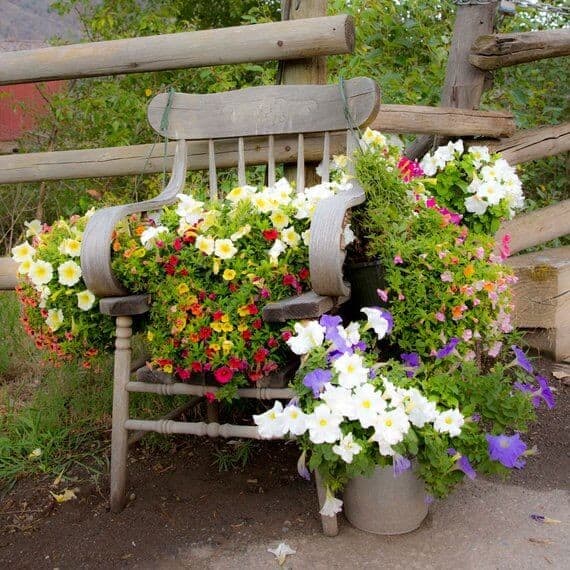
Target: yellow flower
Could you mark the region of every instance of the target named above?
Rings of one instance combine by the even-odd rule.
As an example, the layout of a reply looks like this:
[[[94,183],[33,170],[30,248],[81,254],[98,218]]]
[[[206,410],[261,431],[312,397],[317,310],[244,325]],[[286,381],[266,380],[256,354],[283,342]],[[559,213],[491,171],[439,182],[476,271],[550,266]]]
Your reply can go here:
[[[84,290],[84,291],[77,293],[78,302],[78,306],[81,310],[86,311],[90,310],[93,306],[95,302],[95,297],[93,293],[89,290]]]
[[[223,332],[232,332],[234,329],[233,325],[230,323],[222,323],[221,328]]]
[[[223,325],[222,323],[218,321],[215,321],[211,323],[210,326],[215,332],[222,332],[223,330]]]
[[[221,318],[221,322],[229,322],[230,317],[229,316],[228,314],[224,314]]]
[[[245,305],[238,308],[238,312],[239,316],[244,317],[249,315],[249,309],[247,305]]]
[[[222,343],[222,350],[224,354],[225,354],[229,353],[232,349],[234,345],[234,344],[232,341],[228,340],[224,340]]]
[[[48,316],[45,321],[47,325],[50,329],[53,332],[57,331],[63,323],[64,319],[63,313],[61,309],[50,309],[48,312]]]
[[[212,238],[204,236],[198,236],[195,241],[195,245],[198,250],[207,255],[211,255],[214,251],[215,240]]]
[[[217,258],[215,258],[213,264],[213,272],[216,276],[219,273],[220,269],[220,260]]]
[[[154,333],[150,330],[148,330],[147,333],[147,339],[148,341],[152,341],[154,338]]]
[[[146,88],[145,90],[145,94],[148,98],[149,97],[151,96],[153,92],[152,89],[148,88]]]
[[[223,273],[223,279],[227,281],[231,281],[232,280],[236,277],[236,273],[235,270],[231,269],[225,269]]]
[[[289,223],[289,217],[285,213],[280,210],[277,210],[271,214],[270,218],[272,222],[275,227],[280,230],[286,227]]]
[[[187,284],[186,283],[182,283],[177,287],[177,291],[179,295],[183,295],[189,292],[189,288]]]
[[[173,368],[172,364],[168,364],[163,367],[163,371],[168,374],[170,374],[173,372]]]
[[[248,330],[248,326],[245,324],[239,324],[237,328],[239,332],[244,332],[242,331]]]

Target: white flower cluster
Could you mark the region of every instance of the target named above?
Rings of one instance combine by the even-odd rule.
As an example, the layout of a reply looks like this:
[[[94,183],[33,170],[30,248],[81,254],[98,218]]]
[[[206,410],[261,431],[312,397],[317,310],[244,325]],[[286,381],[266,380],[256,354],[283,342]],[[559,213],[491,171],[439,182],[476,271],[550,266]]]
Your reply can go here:
[[[278,438],[289,434],[298,436],[308,432],[310,441],[315,444],[332,443],[332,451],[350,464],[355,456],[362,451],[362,445],[354,440],[353,433],[342,428],[349,422],[358,421],[363,428],[372,428],[373,432],[369,441],[377,442],[381,455],[392,456],[397,452],[392,448],[403,441],[411,426],[421,428],[430,423],[438,433],[447,433],[452,437],[459,436],[465,419],[458,409],[438,410],[435,402],[429,400],[415,388],[399,388],[382,376],[376,377],[375,367],[367,367],[362,353],[355,349],[360,342],[359,328],[355,322],[347,327],[338,325],[334,334],[345,342],[346,350],[332,360],[329,371],[321,370],[322,375],[315,397],[319,402],[308,415],[298,405],[290,404],[284,408],[278,400],[269,411],[253,417],[260,436],[266,438]],[[327,333],[326,328],[314,320],[304,323],[296,323],[295,328],[297,335],[290,338],[288,343],[296,354],[305,354],[322,345]],[[368,318],[366,326],[374,329],[380,339],[384,337],[390,325],[387,319],[383,325],[381,309],[367,308],[365,312]],[[305,385],[310,376],[314,371],[305,377]]]
[[[25,224],[27,228],[26,237],[32,238],[32,245],[27,240],[11,249],[12,258],[18,263],[18,274],[27,276],[28,280],[40,295],[39,308],[46,308],[52,292],[49,285],[53,283],[55,273],[57,270],[57,282],[66,287],[74,287],[80,280],[82,275],[81,268],[76,259],[80,256],[82,233],[77,227],[60,220],[55,224],[66,229],[71,237],[63,239],[57,250],[67,258],[55,267],[52,263],[41,259],[38,247],[41,243],[42,225],[39,220],[34,220]],[[91,310],[96,300],[94,294],[86,289],[76,293],[78,307],[84,311]],[[61,309],[49,309],[46,323],[51,331],[56,331],[64,323],[64,316]]]
[[[524,198],[522,190],[522,184],[513,167],[505,159],[492,157],[487,147],[481,146],[471,146],[467,151],[476,170],[467,190],[471,195],[466,198],[464,203],[466,211],[478,215],[484,215],[489,206],[498,205],[503,199],[507,202],[510,218],[514,215],[515,211],[524,208]],[[461,139],[454,143],[450,142],[445,146],[441,146],[432,154],[426,154],[420,164],[426,176],[434,176],[439,171],[443,170],[447,164],[464,154],[464,146]]]
[[[246,185],[233,188],[225,197],[226,201],[231,203],[232,208],[245,201],[249,201],[256,211],[269,217],[274,227],[279,233],[268,253],[270,262],[276,266],[279,256],[289,248],[295,248],[302,242],[309,245],[309,230],[299,234],[291,223],[291,217],[298,220],[311,219],[317,205],[320,201],[350,188],[350,184],[324,183],[296,192],[286,179],[282,178],[271,187],[258,188]],[[214,209],[204,209],[204,203],[186,194],[177,194],[179,201],[176,211],[181,220],[177,232],[180,236],[197,224],[199,233],[194,246],[205,255],[214,256],[217,264],[221,260],[233,258],[239,251],[237,241],[252,231],[249,225],[244,226],[228,238],[218,239],[208,235],[208,230],[215,225],[220,212]],[[149,227],[141,236],[141,243],[148,248],[153,246],[162,233],[169,232],[165,226]],[[349,241],[351,237],[348,231],[344,241]]]

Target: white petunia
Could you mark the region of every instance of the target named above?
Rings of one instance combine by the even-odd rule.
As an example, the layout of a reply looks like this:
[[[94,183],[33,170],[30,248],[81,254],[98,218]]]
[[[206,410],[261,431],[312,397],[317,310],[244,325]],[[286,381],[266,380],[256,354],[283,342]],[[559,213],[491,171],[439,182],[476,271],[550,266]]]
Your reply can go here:
[[[307,429],[306,421],[307,417],[305,413],[298,407],[294,405],[287,405],[283,411],[283,417],[285,433],[289,432],[294,435],[301,435],[305,433]]]
[[[354,456],[359,454],[362,448],[358,443],[354,442],[352,433],[350,433],[345,436],[341,437],[339,444],[333,445],[332,450],[333,452],[341,457],[345,463],[351,463]]]
[[[75,262],[70,260],[58,266],[58,280],[60,284],[68,286],[72,286],[76,284],[80,279],[82,274],[80,266]]]
[[[275,401],[273,408],[262,414],[257,415],[253,415],[254,422],[258,427],[258,432],[261,438],[279,438],[286,434],[286,430],[285,421],[283,415],[283,407],[280,401]]]
[[[366,307],[361,309],[361,312],[366,314],[369,325],[372,327],[379,339],[383,338],[391,331],[392,325],[387,316],[389,314],[380,309],[371,307]]]
[[[271,265],[277,265],[279,256],[286,250],[286,245],[280,239],[276,239],[273,244],[268,253],[269,255]]]
[[[251,198],[251,197],[256,191],[256,187],[250,186],[245,185],[243,186],[235,187],[226,195],[226,199],[234,203]]]
[[[307,219],[311,217],[314,210],[314,205],[309,201],[304,193],[300,193],[294,197],[291,203],[295,211],[293,215],[296,219]]]
[[[330,187],[327,183],[322,183],[314,186],[310,187],[305,190],[305,194],[309,202],[313,205],[325,199],[330,197],[334,194]]]
[[[250,233],[252,228],[250,224],[245,224],[247,225],[242,226],[239,230],[233,233],[230,237],[231,241],[235,241],[242,238]]]
[[[341,415],[347,417],[354,416],[354,403],[351,390],[344,387],[327,383],[324,390],[320,395],[320,399],[324,401],[335,414]]]
[[[339,513],[342,509],[343,501],[334,497],[327,489],[326,499],[324,504],[319,513],[324,516],[334,516]]]
[[[308,229],[301,233],[301,238],[304,244],[308,246],[310,242],[310,229]]]
[[[152,227],[153,226],[146,228],[142,233],[140,237],[141,244],[147,249],[151,249],[155,242],[158,236],[163,233],[168,233],[168,228],[164,226]]]
[[[382,398],[386,401],[390,403],[391,407],[396,407],[401,406],[406,395],[406,391],[402,389],[397,387],[392,383],[385,378],[383,376],[382,378],[384,386],[384,390],[382,394]]]
[[[90,310],[94,304],[96,299],[93,293],[89,290],[84,290],[84,291],[77,293],[78,302],[78,306],[81,310],[86,311]]]
[[[461,434],[461,428],[465,422],[464,417],[458,409],[450,409],[452,410],[447,410],[438,414],[434,422],[434,429],[440,433],[448,433],[452,438]]]
[[[411,423],[416,427],[421,428],[427,423],[433,422],[437,416],[436,404],[430,401],[415,388],[407,389],[407,395],[404,399],[405,410],[409,417]]]
[[[284,243],[293,248],[298,245],[300,241],[300,237],[293,227],[288,227],[281,231],[281,239]]]
[[[348,419],[359,421],[363,428],[367,428],[373,426],[376,422],[380,413],[386,409],[386,402],[382,399],[381,394],[370,384],[368,383],[356,388],[352,397],[353,403],[352,415]]]
[[[195,247],[200,251],[206,255],[212,255],[214,251],[215,242],[214,238],[199,235],[195,241]]]
[[[421,159],[420,165],[423,171],[426,176],[431,176],[435,175],[438,169],[438,165],[436,159],[432,155],[428,153]]]
[[[234,257],[238,250],[230,239],[215,239],[214,251],[215,255],[222,259],[230,259]]]
[[[488,207],[488,203],[476,194],[475,194],[465,199],[465,203],[464,201],[466,211],[478,215],[483,215],[486,211]]]
[[[271,214],[270,219],[273,224],[273,226],[279,230],[281,230],[289,224],[290,220],[288,215],[281,210],[276,210]]]
[[[48,315],[45,322],[52,332],[56,331],[60,328],[63,323],[64,319],[63,313],[61,309],[51,309],[48,311]]]
[[[383,147],[387,145],[386,137],[378,131],[371,129],[368,126],[362,136],[362,140],[369,145],[374,145],[379,147]]]
[[[285,543],[280,543],[277,548],[273,549],[268,549],[268,552],[274,554],[277,559],[279,566],[283,566],[285,562],[287,556],[291,555],[296,554],[296,551],[294,550]]]
[[[202,206],[204,205],[204,202],[198,201],[191,196],[180,193],[176,195],[179,200],[176,210],[177,215],[191,225],[195,225],[201,218],[203,214]]]
[[[47,304],[47,300],[48,300],[51,294],[51,292],[50,288],[45,285],[38,287],[38,291],[40,294],[40,301],[38,305],[39,308],[45,308]]]
[[[362,357],[358,354],[353,354],[343,353],[340,357],[335,359],[333,363],[333,368],[338,374],[338,382],[343,387],[349,389],[359,386],[367,382],[368,379],[369,369],[364,367]]]
[[[479,198],[485,198],[489,205],[497,205],[505,196],[505,192],[500,182],[495,181],[491,180],[487,180],[481,184],[478,190],[477,194]]]
[[[36,288],[42,285],[44,285],[50,282],[53,276],[53,266],[48,262],[41,260],[32,263],[30,267],[28,272],[28,276]]]
[[[33,263],[33,259],[30,255],[30,257],[25,258],[20,262],[17,270],[19,274],[23,275],[27,275],[28,274]]]
[[[63,240],[60,244],[58,248],[59,252],[72,257],[76,257],[80,256],[81,250],[81,243],[79,240],[68,238]]]
[[[342,335],[348,342],[352,346],[353,346],[359,343],[361,339],[360,334],[360,326],[358,322],[351,322],[344,330],[344,334]]]
[[[333,413],[331,409],[325,404],[320,404],[314,409],[313,413],[307,415],[307,427],[309,431],[309,437],[311,441],[316,444],[327,443],[335,443],[343,436],[339,426],[343,419],[341,415]]]
[[[260,213],[267,213],[271,211],[273,206],[270,199],[265,195],[260,193],[252,196],[252,203]]]
[[[491,158],[488,147],[484,146],[471,146],[468,150],[469,154],[471,154],[473,158],[474,167],[478,168],[484,163],[489,162]]]
[[[36,236],[40,234],[42,229],[42,224],[40,220],[35,219],[30,222],[24,222],[24,224],[27,228],[26,233],[26,237],[32,237]]]
[[[36,252],[35,248],[34,248],[27,242],[25,242],[19,245],[18,245],[11,249],[12,258],[13,258],[15,262],[20,263],[27,259],[32,258]]]
[[[374,424],[375,432],[372,437],[372,440],[381,441],[389,445],[394,445],[401,442],[408,431],[409,431],[410,425],[407,415],[402,408],[399,407],[393,410],[381,412],[378,416],[376,423]]]
[[[297,336],[291,336],[286,342],[292,351],[299,356],[307,353],[313,348],[322,345],[324,338],[325,328],[320,325],[317,321],[312,320],[294,323],[294,329]]]

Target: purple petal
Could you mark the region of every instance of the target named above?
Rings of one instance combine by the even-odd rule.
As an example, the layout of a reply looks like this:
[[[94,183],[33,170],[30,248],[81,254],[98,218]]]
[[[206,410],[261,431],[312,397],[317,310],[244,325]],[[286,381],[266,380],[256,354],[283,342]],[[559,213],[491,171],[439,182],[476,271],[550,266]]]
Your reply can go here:
[[[516,363],[520,366],[531,375],[533,372],[533,368],[531,364],[527,358],[523,350],[513,344],[511,347],[516,356]]]
[[[547,379],[540,375],[536,375],[536,379],[540,387],[538,397],[543,399],[549,409],[555,408],[555,399],[550,387],[548,384]]]
[[[476,473],[467,457],[459,453],[453,448],[448,448],[447,453],[452,456],[458,455],[460,456],[456,461],[454,468],[463,472],[468,478],[472,480],[476,478]]]
[[[449,340],[449,342],[436,352],[436,358],[443,358],[449,356],[453,352],[460,341],[460,338],[454,337]]]
[[[488,444],[488,450],[491,459],[498,461],[506,467],[511,468],[515,467],[520,468],[525,464],[520,457],[526,450],[527,446],[520,438],[520,433],[512,436],[507,436],[503,434],[495,436],[486,433],[486,437]]]
[[[306,466],[306,451],[303,451],[300,456],[297,463],[297,470],[299,475],[303,478],[309,481],[311,479],[309,471]]]
[[[306,375],[303,381],[303,385],[307,387],[312,389],[313,395],[316,399],[318,397],[324,385],[331,381],[332,376],[332,372],[330,370],[316,369]]]
[[[541,522],[541,523],[545,521],[545,516],[537,514],[531,514],[529,515],[531,519],[537,522]]]
[[[319,324],[326,328],[335,328],[342,323],[341,317],[326,314],[321,317]]]
[[[411,461],[403,456],[396,454],[393,458],[393,468],[394,478],[399,476],[405,471],[411,469]]]

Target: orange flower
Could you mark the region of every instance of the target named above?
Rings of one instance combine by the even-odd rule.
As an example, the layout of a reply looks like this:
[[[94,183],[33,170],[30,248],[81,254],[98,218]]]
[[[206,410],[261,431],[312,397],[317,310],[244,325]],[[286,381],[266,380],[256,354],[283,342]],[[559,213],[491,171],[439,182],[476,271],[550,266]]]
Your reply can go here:
[[[468,278],[472,276],[475,272],[475,270],[472,264],[470,264],[466,266],[463,271],[464,276]]]
[[[486,282],[483,287],[483,289],[487,292],[491,292],[495,290],[495,283],[491,282]]]
[[[141,225],[135,228],[134,232],[137,237],[140,237],[145,230],[145,227]]]
[[[118,240],[114,240],[113,243],[112,248],[114,252],[117,252],[121,250],[121,245],[119,241]]]
[[[190,308],[190,312],[195,316],[202,316],[203,312],[201,305],[197,303],[194,303]]]

